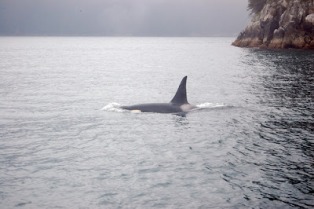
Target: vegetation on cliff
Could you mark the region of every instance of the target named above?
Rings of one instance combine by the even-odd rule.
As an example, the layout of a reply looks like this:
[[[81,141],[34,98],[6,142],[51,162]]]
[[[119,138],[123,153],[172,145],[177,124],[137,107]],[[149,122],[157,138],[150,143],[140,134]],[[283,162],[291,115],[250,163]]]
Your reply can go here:
[[[266,3],[267,0],[249,0],[248,3],[248,10],[251,10],[251,14],[255,14],[261,11]]]

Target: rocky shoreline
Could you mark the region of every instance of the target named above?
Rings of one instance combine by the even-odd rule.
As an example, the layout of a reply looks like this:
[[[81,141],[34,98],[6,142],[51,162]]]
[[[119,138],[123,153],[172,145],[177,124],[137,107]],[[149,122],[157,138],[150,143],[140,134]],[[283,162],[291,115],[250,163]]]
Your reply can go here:
[[[232,45],[240,47],[244,47],[277,48],[291,48],[310,49],[314,49],[314,0],[267,0],[264,5],[261,11],[252,15],[252,19],[248,26],[239,35]]]

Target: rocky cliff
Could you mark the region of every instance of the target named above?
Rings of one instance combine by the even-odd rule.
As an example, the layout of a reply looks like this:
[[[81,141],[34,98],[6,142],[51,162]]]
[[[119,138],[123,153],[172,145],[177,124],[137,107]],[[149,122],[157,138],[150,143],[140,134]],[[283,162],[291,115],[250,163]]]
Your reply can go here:
[[[242,33],[241,32],[237,38],[232,44],[241,47],[251,47],[274,48],[295,48],[314,49],[314,0],[265,0],[259,12],[252,12],[252,20]]]

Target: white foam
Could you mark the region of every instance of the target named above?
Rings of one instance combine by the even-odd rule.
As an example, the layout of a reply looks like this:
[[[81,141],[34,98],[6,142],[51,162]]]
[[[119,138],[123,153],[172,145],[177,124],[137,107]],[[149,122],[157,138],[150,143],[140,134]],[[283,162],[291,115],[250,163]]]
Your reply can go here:
[[[124,112],[126,111],[120,108],[122,106],[118,103],[113,103],[115,102],[111,103],[110,103],[105,106],[100,110],[102,110],[110,112]]]
[[[222,103],[211,103],[207,102],[205,103],[204,103],[196,105],[196,107],[201,108],[213,108],[222,107],[226,107],[226,105]]]

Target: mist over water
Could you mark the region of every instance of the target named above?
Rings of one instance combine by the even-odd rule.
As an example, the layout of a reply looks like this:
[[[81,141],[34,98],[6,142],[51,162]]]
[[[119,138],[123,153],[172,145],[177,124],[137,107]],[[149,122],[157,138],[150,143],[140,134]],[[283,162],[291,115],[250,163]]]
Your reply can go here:
[[[69,0],[65,1],[61,0],[0,0],[0,35],[60,36],[129,36],[235,36],[244,28],[248,21],[247,0],[239,0],[235,1],[225,0],[196,0],[192,1],[172,0],[104,0]]]
[[[307,208],[314,207],[313,184],[314,94],[313,52],[299,50],[273,50],[243,49],[230,46],[233,38],[102,38],[26,37],[22,38],[0,37],[0,61],[0,208],[7,208]],[[181,80],[184,75],[188,75],[187,86],[188,101],[202,109],[181,116],[170,114],[145,113],[135,114],[125,111],[117,111],[119,106],[141,103],[170,102]]]

